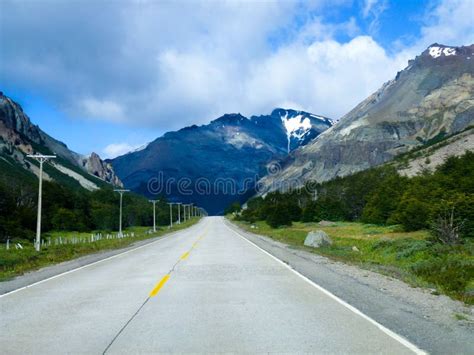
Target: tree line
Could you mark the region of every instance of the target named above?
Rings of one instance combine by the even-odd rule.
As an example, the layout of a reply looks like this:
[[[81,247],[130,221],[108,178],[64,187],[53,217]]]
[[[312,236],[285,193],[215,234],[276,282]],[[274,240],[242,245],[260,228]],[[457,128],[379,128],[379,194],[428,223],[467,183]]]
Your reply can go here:
[[[461,156],[449,158],[432,172],[426,170],[414,177],[401,176],[393,166],[388,165],[370,169],[345,177],[321,183],[308,182],[305,187],[285,192],[274,191],[263,197],[256,197],[249,200],[246,208],[238,214],[238,218],[247,221],[266,220],[271,227],[290,225],[293,221],[316,222],[323,220],[340,221],[357,221],[373,224],[399,224],[407,231],[431,228],[436,224],[436,229],[453,227],[457,230],[460,237],[474,237],[474,153],[468,151]],[[239,210],[238,205],[234,204],[226,212],[235,212]]]
[[[92,191],[71,188],[51,181],[43,181],[42,232],[54,230],[83,231],[111,231],[118,230],[119,218],[119,196],[111,187]],[[36,228],[38,183],[34,176],[30,179],[13,179],[1,175],[0,180],[0,241],[4,241],[8,238],[33,239]],[[126,193],[123,198],[123,227],[153,225],[153,213],[152,204],[144,197],[131,193]],[[156,221],[158,225],[167,225],[169,221],[169,207],[164,198],[160,198],[160,202],[156,203]]]

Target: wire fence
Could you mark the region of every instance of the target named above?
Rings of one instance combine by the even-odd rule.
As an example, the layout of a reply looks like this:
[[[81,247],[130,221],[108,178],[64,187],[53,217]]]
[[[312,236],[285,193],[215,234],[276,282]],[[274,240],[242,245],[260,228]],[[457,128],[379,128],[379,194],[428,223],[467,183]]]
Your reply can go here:
[[[77,236],[68,236],[46,237],[41,239],[41,246],[43,247],[63,245],[74,245],[79,244],[94,243],[103,240],[108,240],[130,238],[136,238],[144,234],[149,236],[156,233],[152,230],[148,230],[138,234],[134,232],[122,233],[93,233],[88,236],[83,235]],[[2,247],[7,250],[21,250],[29,246],[29,244],[35,245],[35,242],[12,242],[13,238],[7,238],[6,242]]]

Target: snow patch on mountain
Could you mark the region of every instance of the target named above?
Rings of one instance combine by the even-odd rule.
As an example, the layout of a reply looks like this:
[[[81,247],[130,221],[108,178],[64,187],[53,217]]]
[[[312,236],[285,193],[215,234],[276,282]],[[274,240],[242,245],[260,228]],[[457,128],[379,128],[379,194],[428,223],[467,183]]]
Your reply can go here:
[[[429,53],[433,58],[437,58],[441,56],[442,55],[447,56],[456,55],[456,49],[454,48],[442,47],[436,46],[432,46],[430,47],[429,48]]]
[[[336,123],[338,121],[336,120],[335,120],[325,117],[313,114],[309,114],[310,117],[320,120],[324,122],[329,121],[331,124],[332,125]]]
[[[309,118],[301,114],[297,115],[293,117],[288,117],[288,113],[281,117],[282,122],[286,130],[287,136],[287,148],[288,154],[290,151],[291,139],[294,138],[301,140],[311,129],[311,123]]]

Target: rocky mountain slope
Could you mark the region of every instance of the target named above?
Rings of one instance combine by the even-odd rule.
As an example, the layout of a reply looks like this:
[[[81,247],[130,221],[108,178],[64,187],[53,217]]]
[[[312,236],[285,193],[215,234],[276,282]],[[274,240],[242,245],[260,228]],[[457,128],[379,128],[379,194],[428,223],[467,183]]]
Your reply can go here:
[[[425,171],[433,171],[448,158],[452,156],[462,156],[467,150],[474,151],[474,126],[471,127],[463,131],[447,137],[438,142],[438,141],[432,143],[426,146],[422,146],[398,157],[392,161],[388,163],[396,168],[401,175],[412,177]]]
[[[70,150],[65,144],[53,138],[44,132],[37,126],[32,124],[29,118],[18,104],[0,92],[0,159],[9,164],[14,164],[37,174],[37,167],[33,160],[26,157],[26,155],[35,153],[54,154],[59,157],[50,163],[56,169],[55,176],[65,176],[76,181],[78,185],[90,190],[97,189],[101,183],[105,182],[118,186],[123,186],[120,180],[116,175],[111,165],[101,160],[97,154],[93,153],[89,156],[83,156]],[[46,172],[45,179],[55,179]]]
[[[258,178],[266,174],[265,165],[273,159],[280,159],[296,148],[306,144],[334,124],[330,119],[300,111],[280,109],[275,109],[270,115],[254,116],[247,118],[239,114],[228,114],[216,119],[207,125],[188,127],[175,132],[170,132],[150,143],[143,149],[113,159],[111,163],[126,187],[149,196],[165,195],[175,201],[198,203],[212,213],[222,213],[226,206],[236,200],[245,200],[244,194],[252,191]]]
[[[384,163],[403,153],[420,146],[433,139],[458,132],[474,124],[474,45],[459,47],[455,47],[433,44],[420,55],[409,62],[407,68],[398,73],[394,79],[386,83],[377,91],[340,119],[338,123],[307,145],[294,151],[281,162],[281,169],[274,174],[264,177],[260,183],[261,193],[290,186],[298,186],[309,180],[323,181],[346,175]]]

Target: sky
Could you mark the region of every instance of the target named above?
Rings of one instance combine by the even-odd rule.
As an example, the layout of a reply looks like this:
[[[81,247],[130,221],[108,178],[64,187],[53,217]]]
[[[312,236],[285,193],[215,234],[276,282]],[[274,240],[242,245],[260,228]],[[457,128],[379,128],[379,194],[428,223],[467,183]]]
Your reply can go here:
[[[195,0],[156,1],[145,0],[0,0],[0,90],[20,104],[35,124],[79,153],[88,154],[93,151],[105,158],[111,158],[142,146],[166,132],[194,124],[205,124],[225,113],[239,112],[247,116],[270,113],[274,107],[299,109],[337,119],[341,117],[407,65],[407,61],[419,54],[431,44],[466,45],[474,43],[474,0],[309,0],[305,1]]]

